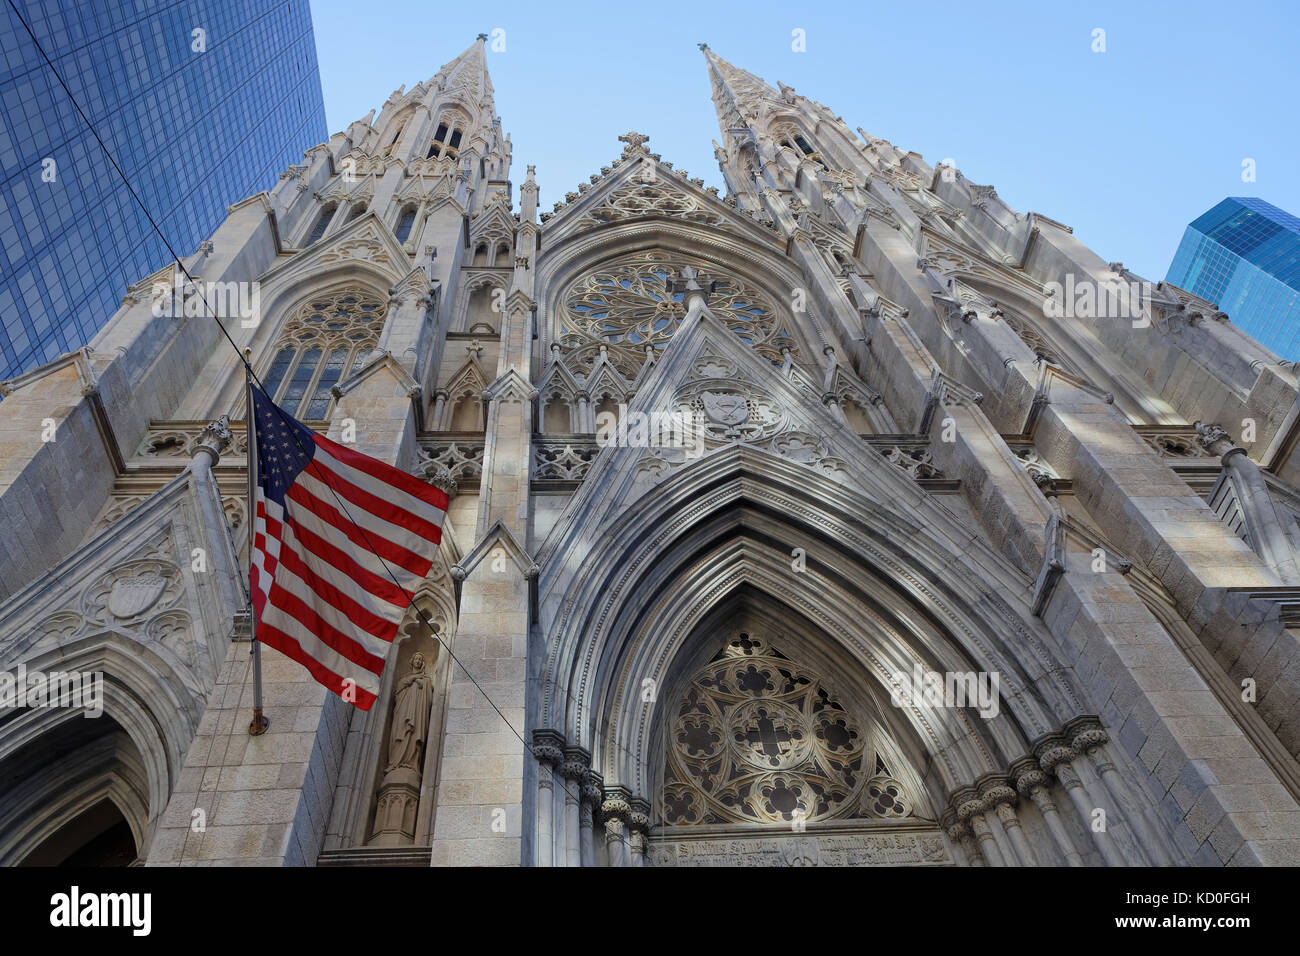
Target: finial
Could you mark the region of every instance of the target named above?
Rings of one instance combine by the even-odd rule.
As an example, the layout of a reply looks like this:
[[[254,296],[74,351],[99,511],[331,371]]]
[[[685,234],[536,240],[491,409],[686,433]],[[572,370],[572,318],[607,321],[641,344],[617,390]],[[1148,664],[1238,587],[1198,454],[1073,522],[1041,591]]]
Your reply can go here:
[[[703,52],[709,50],[709,47],[707,43],[702,42],[697,44],[698,48]]]
[[[486,33],[479,33],[476,38],[479,41],[485,42],[489,39],[489,35]]]
[[[629,131],[628,133],[618,136],[617,139],[628,144],[624,151],[626,153],[634,150],[643,149],[644,145],[650,137],[634,131]]]

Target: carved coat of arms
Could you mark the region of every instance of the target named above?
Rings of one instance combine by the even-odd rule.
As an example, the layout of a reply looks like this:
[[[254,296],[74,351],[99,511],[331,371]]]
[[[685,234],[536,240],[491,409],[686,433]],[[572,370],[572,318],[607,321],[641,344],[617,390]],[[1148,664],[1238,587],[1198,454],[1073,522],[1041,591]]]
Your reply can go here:
[[[121,578],[115,581],[108,597],[108,609],[118,619],[129,619],[142,613],[154,604],[162,594],[166,586],[166,579],[151,575],[133,578]]]
[[[704,391],[700,395],[705,413],[710,420],[716,423],[732,427],[740,425],[747,421],[750,414],[745,396],[733,393]]]

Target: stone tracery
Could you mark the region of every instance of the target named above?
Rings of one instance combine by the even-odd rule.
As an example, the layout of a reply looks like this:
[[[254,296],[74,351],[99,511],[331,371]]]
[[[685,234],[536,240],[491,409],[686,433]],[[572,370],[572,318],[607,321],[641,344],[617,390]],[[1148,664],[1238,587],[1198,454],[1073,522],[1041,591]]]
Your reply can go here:
[[[280,405],[300,419],[317,420],[326,417],[333,401],[330,388],[361,367],[377,345],[387,311],[387,304],[375,294],[358,288],[347,288],[311,297],[299,307],[284,324],[274,356],[261,377],[267,391]]]
[[[573,283],[564,295],[561,310],[560,339],[562,346],[595,353],[601,345],[635,369],[641,365],[647,349],[662,350],[687,314],[682,292],[673,291],[672,281],[687,268],[695,269],[717,284],[708,307],[735,335],[774,362],[781,362],[781,346],[793,348],[774,304],[766,295],[734,275],[721,273],[714,264],[692,257],[655,250],[626,256],[588,273]]]
[[[741,631],[723,650],[690,678],[667,727],[666,760],[661,811],[665,826],[741,823],[784,824],[832,819],[909,817],[916,801],[890,773],[867,724],[842,703],[820,676],[770,646],[765,638]]]

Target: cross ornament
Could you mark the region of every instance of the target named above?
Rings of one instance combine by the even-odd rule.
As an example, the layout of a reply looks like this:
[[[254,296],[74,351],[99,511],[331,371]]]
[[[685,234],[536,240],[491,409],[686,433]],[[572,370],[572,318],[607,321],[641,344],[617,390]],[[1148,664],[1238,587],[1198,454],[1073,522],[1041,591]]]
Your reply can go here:
[[[630,131],[616,138],[620,141],[628,144],[624,151],[625,153],[630,151],[644,149],[644,144],[648,141],[650,137],[634,131]]]
[[[795,739],[784,726],[778,726],[764,711],[760,710],[753,726],[737,736],[751,744],[760,745],[762,753],[774,767],[779,765],[783,753],[782,744],[789,744]]]

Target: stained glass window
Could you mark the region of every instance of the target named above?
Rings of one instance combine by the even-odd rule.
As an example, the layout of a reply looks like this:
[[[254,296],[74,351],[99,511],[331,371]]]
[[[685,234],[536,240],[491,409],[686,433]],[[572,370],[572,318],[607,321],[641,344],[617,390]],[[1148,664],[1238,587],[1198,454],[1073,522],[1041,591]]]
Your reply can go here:
[[[264,387],[285,410],[301,420],[314,421],[327,418],[333,403],[332,387],[361,368],[375,349],[386,315],[386,303],[373,293],[356,289],[347,289],[309,299],[300,306],[285,324],[271,361],[261,374]]]

